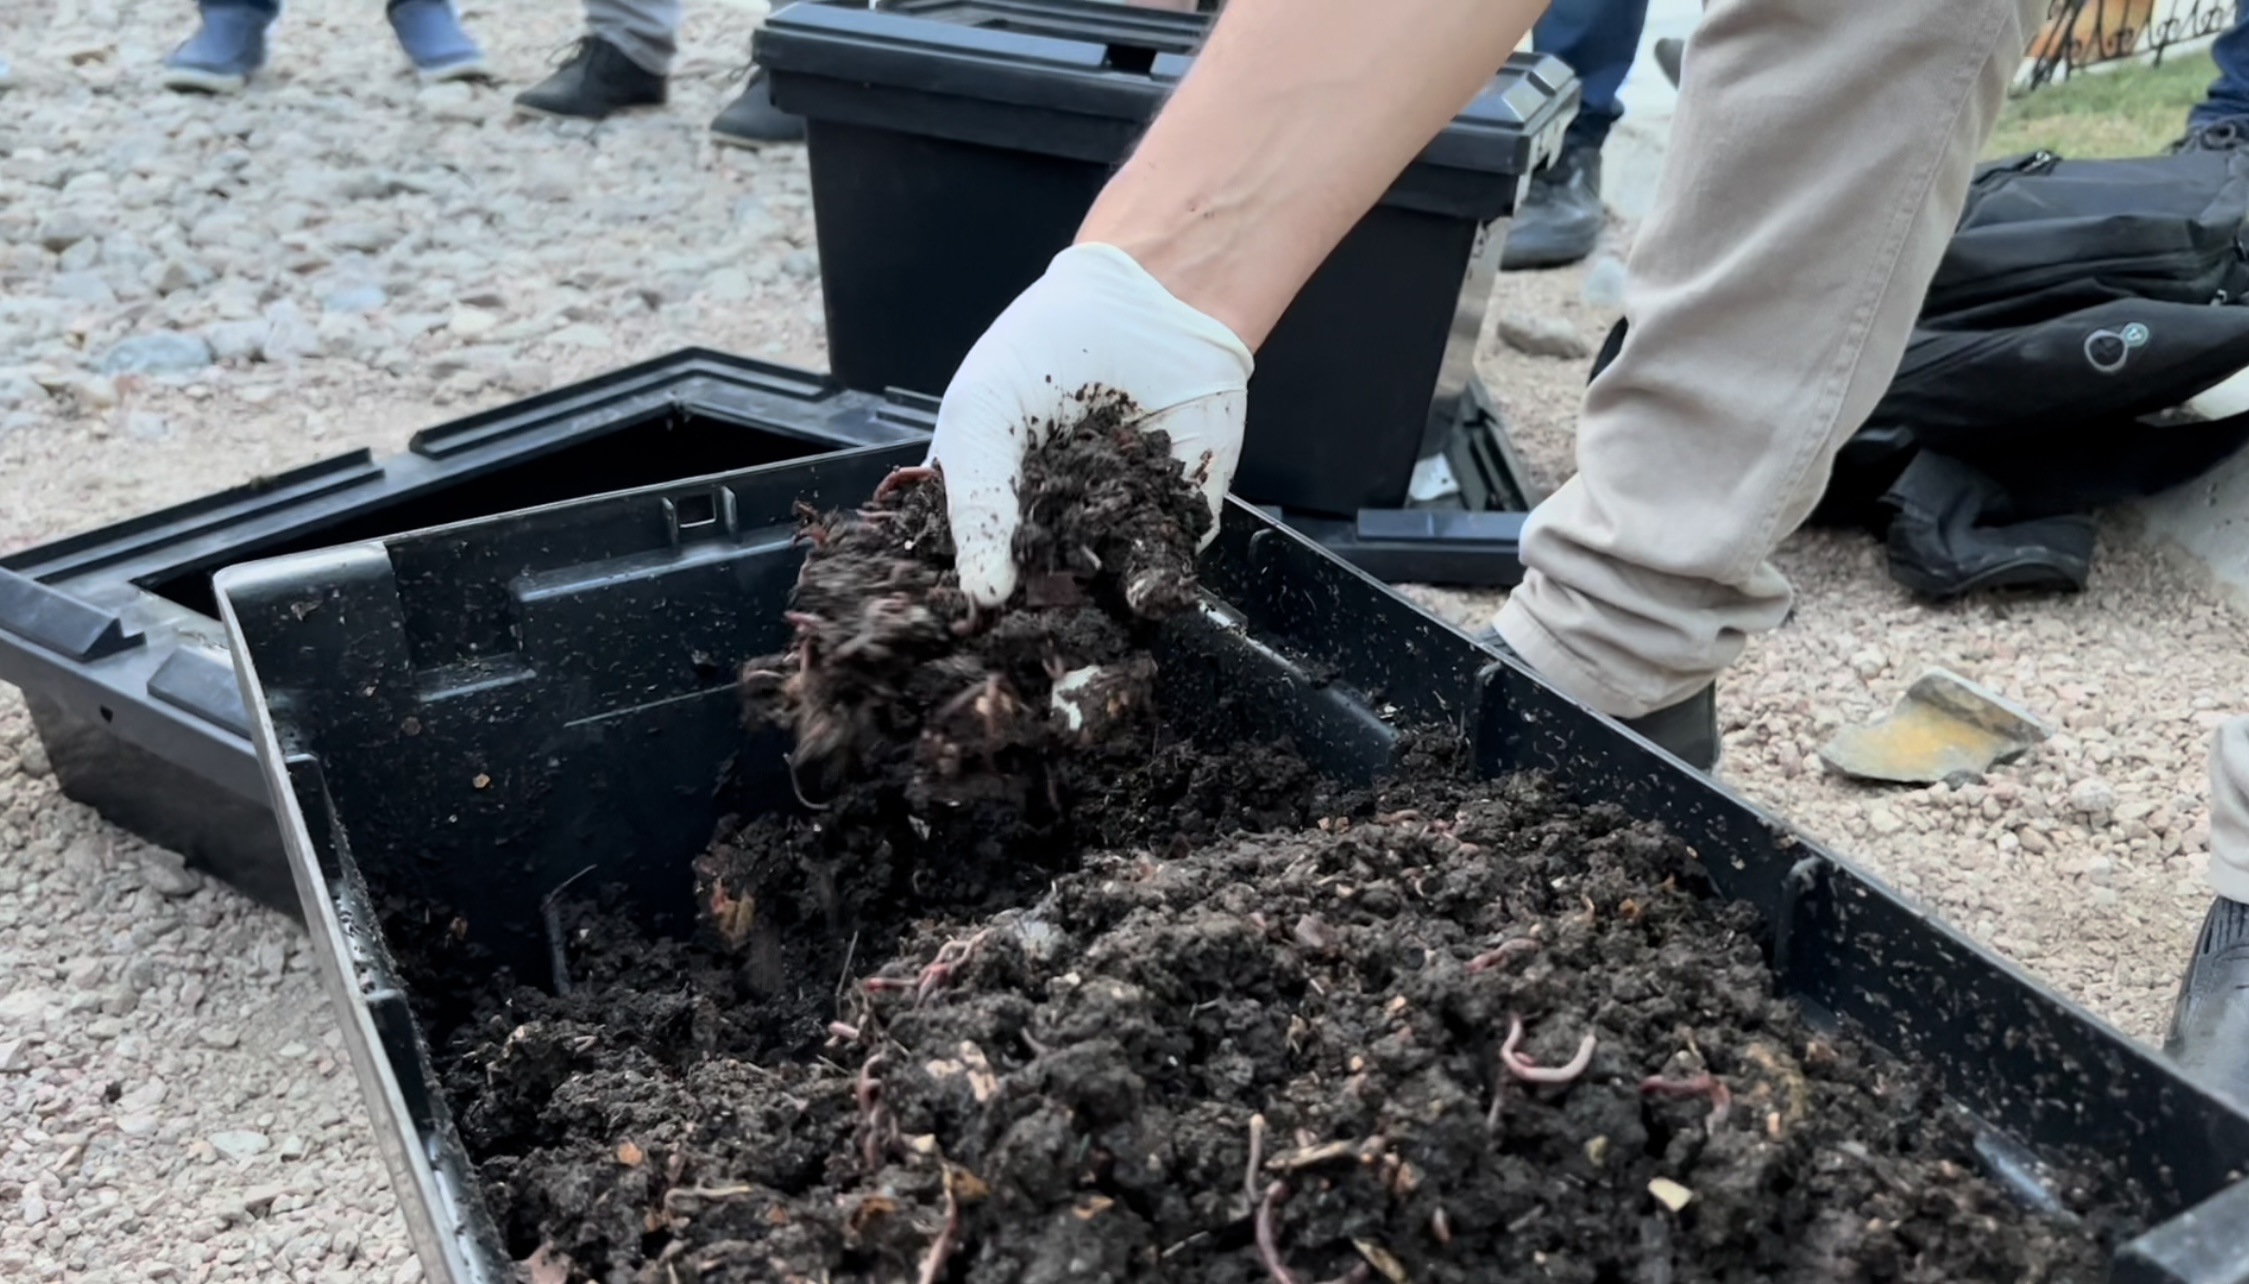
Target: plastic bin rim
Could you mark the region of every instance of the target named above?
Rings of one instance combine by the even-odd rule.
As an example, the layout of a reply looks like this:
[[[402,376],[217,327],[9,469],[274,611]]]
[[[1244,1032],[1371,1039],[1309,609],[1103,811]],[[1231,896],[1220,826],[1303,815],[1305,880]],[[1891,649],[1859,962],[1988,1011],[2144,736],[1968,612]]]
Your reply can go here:
[[[871,88],[910,89],[1001,103],[1019,102],[1021,94],[1007,92],[1011,81],[1074,81],[1094,91],[1076,106],[1080,114],[1142,123],[1192,62],[1193,54],[1158,52],[1149,71],[1124,70],[1109,64],[1107,45],[1097,39],[989,29],[898,12],[848,7],[816,0],[801,0],[775,11],[754,35],[756,61],[772,74],[827,77]],[[1539,133],[1573,96],[1546,91],[1531,105],[1517,100],[1524,91],[1566,89],[1576,77],[1552,55],[1517,53],[1439,135],[1496,136],[1509,139]],[[924,55],[910,61],[895,56],[904,53]],[[1164,15],[1200,23],[1193,15],[1180,15]]]

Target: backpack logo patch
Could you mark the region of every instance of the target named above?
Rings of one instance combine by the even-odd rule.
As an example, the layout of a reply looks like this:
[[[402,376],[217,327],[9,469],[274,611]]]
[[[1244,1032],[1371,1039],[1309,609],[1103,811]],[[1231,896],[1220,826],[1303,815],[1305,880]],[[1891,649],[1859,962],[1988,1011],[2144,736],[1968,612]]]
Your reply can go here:
[[[2084,355],[2089,365],[2099,374],[2114,374],[2124,369],[2133,351],[2145,346],[2151,338],[2151,332],[2145,324],[2134,322],[2117,329],[2098,329],[2088,334],[2084,342]]]

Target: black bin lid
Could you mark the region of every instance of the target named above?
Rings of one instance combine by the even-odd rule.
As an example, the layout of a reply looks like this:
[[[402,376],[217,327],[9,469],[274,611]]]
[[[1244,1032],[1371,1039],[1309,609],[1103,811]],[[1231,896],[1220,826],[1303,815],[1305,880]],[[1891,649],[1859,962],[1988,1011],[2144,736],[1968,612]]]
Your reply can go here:
[[[802,0],[772,13],[755,36],[754,59],[770,75],[776,104],[792,115],[1108,165],[1120,163],[1189,66],[1212,18],[1095,0],[898,0],[879,10],[846,0]],[[1484,221],[1512,209],[1516,181],[1550,161],[1579,105],[1580,87],[1569,67],[1550,55],[1517,53],[1473,102],[1427,146],[1385,199],[1390,204]]]

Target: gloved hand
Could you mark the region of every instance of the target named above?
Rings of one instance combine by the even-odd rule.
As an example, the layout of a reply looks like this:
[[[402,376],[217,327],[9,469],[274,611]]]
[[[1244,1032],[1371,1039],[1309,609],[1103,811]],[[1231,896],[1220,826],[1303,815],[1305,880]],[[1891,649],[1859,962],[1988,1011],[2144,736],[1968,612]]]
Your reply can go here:
[[[1207,544],[1239,460],[1252,354],[1229,327],[1179,300],[1128,255],[1109,245],[1085,244],[1066,249],[1052,260],[1046,273],[1007,308],[968,353],[944,395],[928,461],[943,469],[963,591],[980,606],[997,606],[1013,593],[1019,577],[1011,549],[1020,518],[1016,486],[1033,430],[1072,425],[1084,412],[1075,395],[1088,385],[1116,389],[1146,412],[1137,427],[1169,432],[1172,452],[1190,475],[1200,468],[1214,520]]]

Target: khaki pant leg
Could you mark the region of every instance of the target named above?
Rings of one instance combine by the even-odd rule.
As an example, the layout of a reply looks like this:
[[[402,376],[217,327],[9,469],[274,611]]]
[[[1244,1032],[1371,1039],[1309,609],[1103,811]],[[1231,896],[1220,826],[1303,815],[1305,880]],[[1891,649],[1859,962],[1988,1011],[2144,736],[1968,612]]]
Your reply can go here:
[[[1792,589],[1768,558],[1818,503],[1838,448],[1865,420],[1893,377],[1991,131],[2046,0],[1711,0],[1693,41],[1656,208],[1634,245],[1625,302],[1630,334],[1617,358],[1589,388],[1578,443],[1578,473],[1529,518],[1522,551],[1528,574],[1498,617],[1501,636],[1550,681],[1611,716],[1636,717],[1694,695],[1739,655],[1748,636],[1784,620]]]

